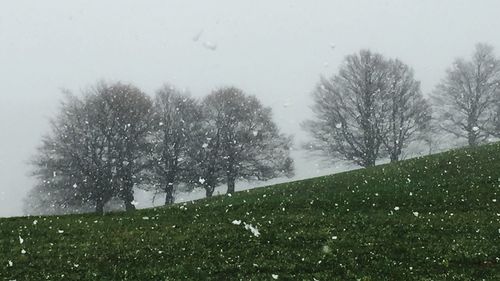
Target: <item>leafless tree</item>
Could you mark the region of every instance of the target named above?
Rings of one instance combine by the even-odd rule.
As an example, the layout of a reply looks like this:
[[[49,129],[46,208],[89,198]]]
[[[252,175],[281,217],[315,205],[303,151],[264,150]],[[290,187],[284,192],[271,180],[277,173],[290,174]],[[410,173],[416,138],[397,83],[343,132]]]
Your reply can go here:
[[[119,83],[109,84],[102,82],[86,91],[81,99],[67,92],[67,98],[63,103],[59,114],[52,122],[51,133],[45,136],[34,160],[34,174],[39,180],[38,186],[58,191],[52,193],[63,195],[57,197],[65,200],[64,204],[82,206],[90,204],[95,207],[96,213],[103,213],[105,204],[114,197],[118,197],[122,199],[127,210],[133,210],[133,185],[141,179],[135,176],[143,169],[142,157],[150,122],[151,102],[142,92],[133,86]]]
[[[455,60],[453,64],[447,71],[446,76],[438,86],[433,94],[441,129],[458,137],[467,140],[469,146],[475,146],[483,142],[487,139],[495,125],[493,121],[500,93],[500,62],[495,56],[492,47],[486,44],[477,44],[471,60],[467,61],[460,58]]]
[[[392,162],[399,161],[403,151],[411,142],[422,140],[429,136],[428,134],[431,118],[431,109],[429,104],[424,98],[420,89],[420,82],[415,80],[413,70],[401,61],[396,59],[388,62],[389,68],[388,78],[387,95],[384,102],[387,110],[386,121],[386,127],[382,134],[382,142]]]
[[[302,125],[315,140],[306,146],[310,149],[322,152],[331,157],[340,157],[364,167],[374,166],[380,152],[383,141],[381,133],[384,129],[384,123],[387,113],[384,104],[388,88],[388,68],[387,63],[381,55],[363,49],[360,53],[347,56],[338,74],[329,79],[322,78],[313,94],[314,104],[312,108],[316,119],[307,121]]]
[[[207,143],[206,148],[217,145],[218,161],[223,170],[228,188],[228,193],[233,193],[235,189],[235,182],[239,179],[245,179],[250,180],[254,179],[265,180],[275,177],[293,175],[293,162],[289,155],[291,139],[280,133],[276,125],[272,120],[271,109],[263,106],[256,97],[247,95],[240,89],[233,87],[225,87],[214,91],[204,99],[203,104],[205,111],[205,117],[210,123],[209,127],[213,135],[210,139],[211,144]]]
[[[150,141],[152,145],[151,158],[152,177],[154,178],[153,186],[165,193],[165,204],[170,204],[174,203],[174,196],[175,188],[180,184],[190,184],[189,175],[196,165],[191,157],[194,154],[188,150],[199,149],[196,145],[198,135],[201,128],[202,116],[201,109],[196,100],[181,92],[172,86],[166,85],[157,91],[154,103],[154,111],[155,115],[154,122],[155,129]]]

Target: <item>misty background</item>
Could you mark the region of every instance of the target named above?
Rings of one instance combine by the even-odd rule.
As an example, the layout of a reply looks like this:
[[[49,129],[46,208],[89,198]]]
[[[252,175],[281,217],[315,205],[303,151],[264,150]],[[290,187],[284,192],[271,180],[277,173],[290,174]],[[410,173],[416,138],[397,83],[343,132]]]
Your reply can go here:
[[[326,167],[317,159],[308,158],[299,145],[308,139],[299,124],[310,116],[311,93],[320,77],[333,75],[344,57],[363,48],[398,58],[414,68],[416,77],[421,81],[424,94],[430,93],[456,57],[469,57],[476,42],[486,42],[500,49],[499,1],[367,1],[149,1],[4,1],[0,2],[0,217],[22,215],[22,200],[35,181],[29,176],[31,168],[28,163],[43,134],[48,132],[50,118],[56,114],[62,95],[60,89],[65,88],[78,92],[100,79],[132,83],[151,95],[166,82],[187,90],[195,97],[202,97],[218,86],[234,85],[259,98],[264,105],[273,107],[274,119],[284,133],[295,135],[297,178],[314,176],[342,169],[342,165]]]

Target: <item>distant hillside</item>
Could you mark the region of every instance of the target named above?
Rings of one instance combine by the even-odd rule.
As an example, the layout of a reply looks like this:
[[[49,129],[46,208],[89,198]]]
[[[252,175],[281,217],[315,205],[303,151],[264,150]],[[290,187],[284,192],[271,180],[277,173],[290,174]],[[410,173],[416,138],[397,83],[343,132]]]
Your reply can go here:
[[[74,215],[55,217],[30,217],[0,219],[0,280],[35,280],[483,280],[500,280],[500,143],[472,149],[462,149],[387,165],[241,192],[231,196],[222,196],[168,207],[142,210],[134,213],[116,213],[103,216],[87,215]]]

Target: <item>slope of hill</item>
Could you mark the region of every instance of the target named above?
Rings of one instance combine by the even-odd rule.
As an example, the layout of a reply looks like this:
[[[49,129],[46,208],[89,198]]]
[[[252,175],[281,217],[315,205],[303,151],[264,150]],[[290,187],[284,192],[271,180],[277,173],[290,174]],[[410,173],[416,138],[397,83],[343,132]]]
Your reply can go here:
[[[462,149],[388,165],[284,184],[169,207],[143,210],[132,213],[116,213],[103,216],[79,215],[52,217],[28,217],[0,219],[0,280],[37,280],[482,280],[500,280],[500,143],[472,149]]]

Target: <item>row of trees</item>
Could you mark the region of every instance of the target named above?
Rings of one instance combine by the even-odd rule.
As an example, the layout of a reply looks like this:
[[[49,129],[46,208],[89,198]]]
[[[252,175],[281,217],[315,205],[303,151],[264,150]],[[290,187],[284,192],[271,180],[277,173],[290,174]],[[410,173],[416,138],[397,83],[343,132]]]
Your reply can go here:
[[[191,188],[204,187],[207,196],[212,196],[216,185],[227,184],[229,194],[235,191],[235,182],[240,179],[253,180],[264,180],[281,176],[293,176],[293,162],[289,154],[291,138],[280,133],[271,116],[271,109],[263,106],[254,96],[247,95],[237,88],[229,87],[217,89],[200,102],[170,86],[161,87],[153,100],[134,86],[120,83],[109,84],[101,82],[83,93],[82,98],[67,92],[59,114],[51,123],[51,133],[45,136],[33,162],[38,183],[27,199],[29,213],[50,212],[86,211],[92,208],[98,213],[103,213],[105,205],[110,202],[122,202],[126,210],[134,210],[134,186],[166,194],[165,204],[173,204],[175,190],[179,187]]]
[[[398,161],[409,145],[417,143],[430,143],[444,132],[467,141],[468,145],[475,146],[492,137],[500,137],[500,60],[495,57],[492,46],[477,43],[475,52],[471,60],[457,59],[448,70],[445,77],[428,100],[423,97],[420,87],[420,82],[415,79],[413,71],[409,66],[396,59],[388,59],[379,54],[364,50],[346,57],[338,73],[329,79],[323,77],[313,93],[314,103],[314,119],[304,122],[303,126],[314,140],[306,145],[307,149],[319,152],[334,159],[340,158],[351,161],[363,167],[375,166],[376,160],[389,157],[391,161]]]
[[[254,96],[245,95],[242,90],[232,87],[217,89],[199,102],[169,85],[158,90],[153,100],[132,85],[99,83],[79,97],[68,93],[59,115],[52,122],[52,132],[45,137],[34,162],[38,185],[30,194],[31,209],[52,207],[57,212],[82,208],[93,208],[101,214],[105,204],[113,200],[122,202],[127,210],[133,210],[134,186],[165,194],[165,204],[173,204],[175,190],[180,187],[187,188],[202,187],[210,197],[217,185],[226,184],[229,193],[234,192],[237,179],[264,180],[276,177],[293,175],[293,162],[290,155],[291,138],[280,133],[271,116],[271,109],[263,106]],[[338,73],[330,78],[322,78],[313,92],[314,104],[314,118],[303,123],[303,127],[311,134],[313,140],[305,147],[333,160],[341,158],[364,167],[374,166],[379,159],[400,160],[411,145],[426,144],[430,146],[444,133],[466,141],[471,146],[478,145],[493,137],[500,137],[500,60],[495,57],[492,46],[478,43],[471,60],[457,59],[447,71],[446,76],[429,98],[425,98],[411,68],[400,60],[387,58],[367,50],[346,57]]]

